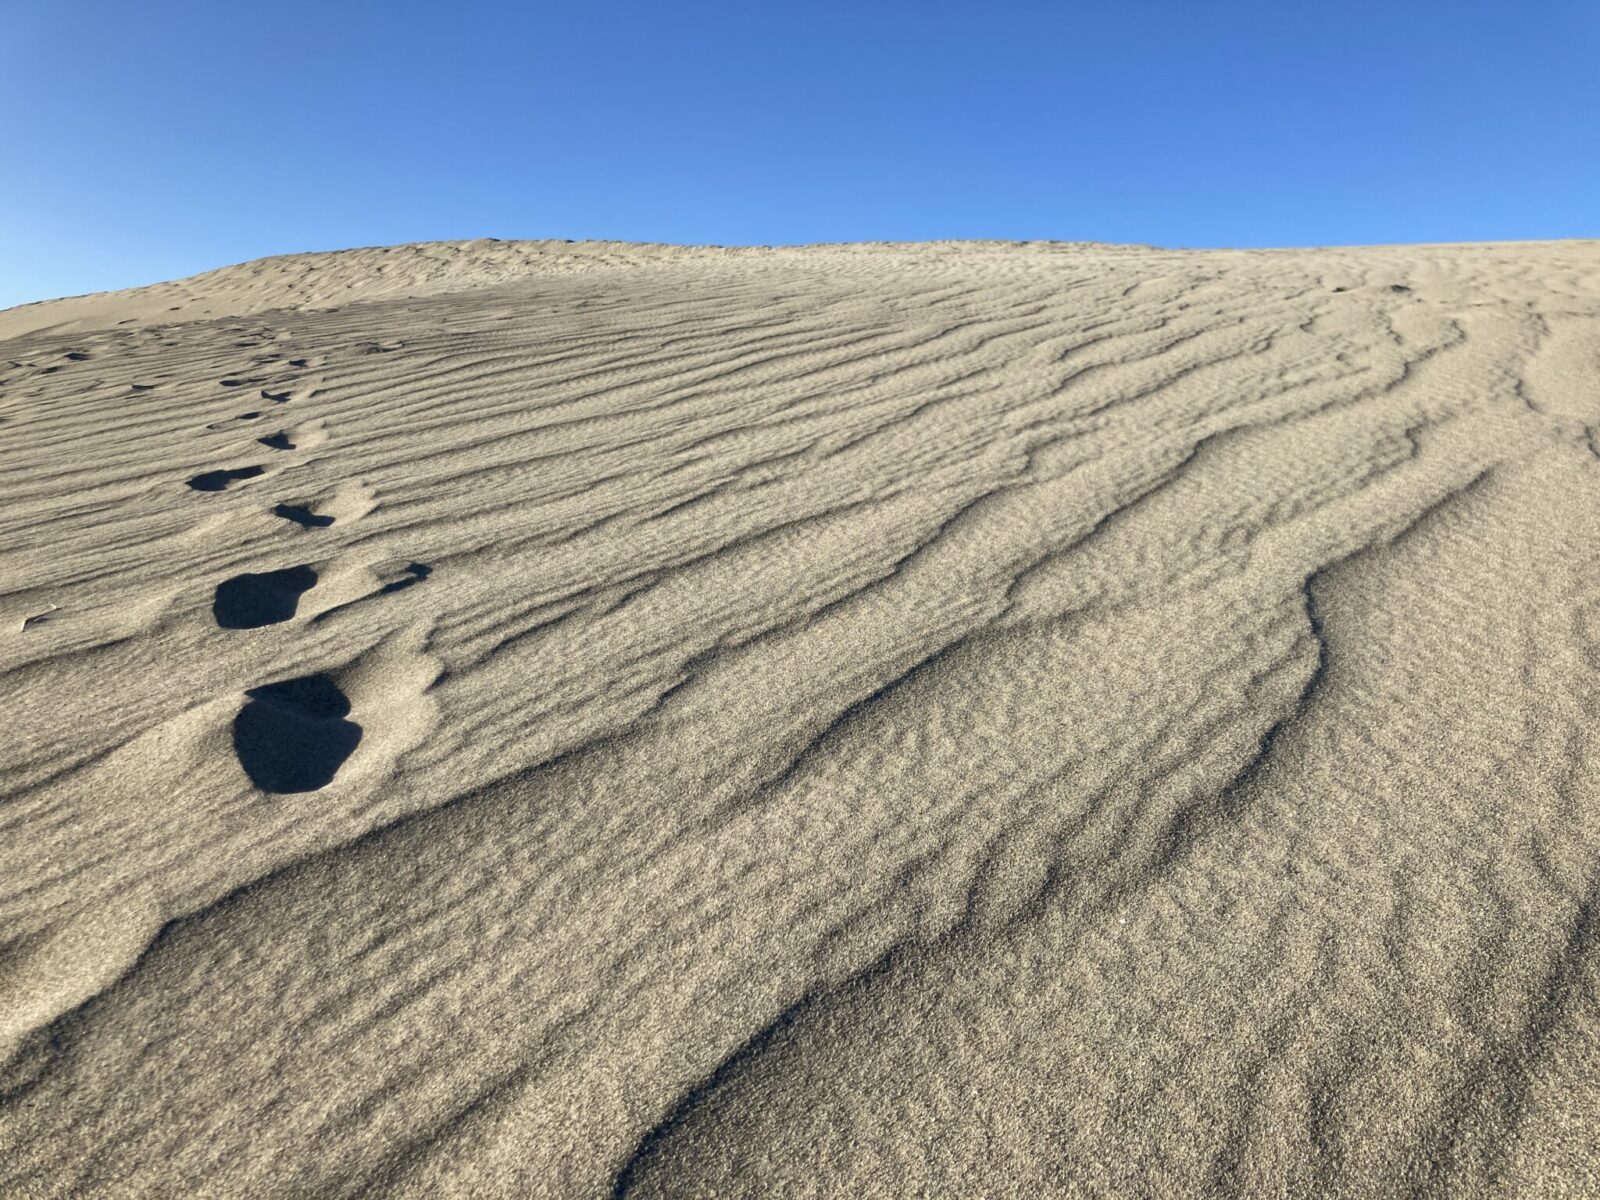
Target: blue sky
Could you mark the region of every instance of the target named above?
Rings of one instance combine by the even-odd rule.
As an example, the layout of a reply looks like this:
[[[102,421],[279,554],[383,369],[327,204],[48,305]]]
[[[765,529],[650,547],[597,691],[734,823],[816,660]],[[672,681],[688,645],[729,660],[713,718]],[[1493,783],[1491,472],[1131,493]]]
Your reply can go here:
[[[1024,2],[612,3],[100,2],[96,0],[8,0],[0,27],[0,304],[144,283],[272,253],[472,236],[598,238],[740,245],[878,239],[1017,238],[1244,246],[1600,236],[1600,2],[1392,0],[1388,3]]]

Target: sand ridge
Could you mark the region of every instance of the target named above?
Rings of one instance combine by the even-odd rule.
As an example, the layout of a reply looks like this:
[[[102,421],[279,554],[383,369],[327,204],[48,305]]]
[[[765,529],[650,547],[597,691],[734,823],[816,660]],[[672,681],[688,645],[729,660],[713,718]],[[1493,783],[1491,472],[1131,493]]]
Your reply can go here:
[[[0,1193],[24,1195],[1590,1195],[1600,1191],[1600,944],[1595,668],[1600,657],[1600,244],[1569,243],[1240,252],[1014,243],[740,249],[475,241],[262,260],[169,284],[0,312],[0,930]]]

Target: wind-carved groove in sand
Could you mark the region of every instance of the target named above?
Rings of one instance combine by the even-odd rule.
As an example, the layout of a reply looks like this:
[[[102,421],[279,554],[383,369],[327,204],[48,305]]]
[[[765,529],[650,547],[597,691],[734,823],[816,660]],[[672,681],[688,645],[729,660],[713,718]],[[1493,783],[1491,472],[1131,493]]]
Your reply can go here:
[[[742,1044],[724,1058],[705,1079],[687,1089],[666,1114],[639,1139],[613,1178],[609,1192],[610,1200],[626,1200],[634,1191],[636,1182],[653,1157],[669,1146],[673,1135],[690,1121],[699,1106],[714,1096],[740,1069],[757,1060],[782,1034],[799,1020],[818,997],[815,993],[807,992],[753,1032]],[[879,962],[859,972],[857,978],[862,978],[882,968]]]
[[[313,675],[254,688],[247,692],[248,702],[235,718],[232,730],[233,748],[244,771],[256,788],[275,794],[292,794],[318,790],[328,785],[362,740],[362,726],[346,719],[352,707],[343,691],[327,675]]]
[[[225,490],[234,482],[257,477],[264,473],[264,469],[258,464],[244,467],[219,469],[199,474],[186,481],[188,487],[195,491],[206,492],[219,492]]]
[[[225,629],[250,629],[283,622],[293,618],[297,610],[300,596],[316,585],[318,575],[310,566],[300,566],[264,573],[245,573],[232,577],[217,586],[213,603],[213,614],[218,626]]]

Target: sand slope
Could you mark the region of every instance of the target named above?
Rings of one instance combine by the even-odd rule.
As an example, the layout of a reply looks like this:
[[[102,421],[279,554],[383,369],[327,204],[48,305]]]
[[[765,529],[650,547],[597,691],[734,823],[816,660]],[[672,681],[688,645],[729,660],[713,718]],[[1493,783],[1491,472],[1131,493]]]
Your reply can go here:
[[[1600,243],[1252,252],[993,244],[729,250],[552,243],[456,243],[265,260],[175,283],[0,312],[0,1194],[22,1196],[1595,1196],[1600,1178]]]

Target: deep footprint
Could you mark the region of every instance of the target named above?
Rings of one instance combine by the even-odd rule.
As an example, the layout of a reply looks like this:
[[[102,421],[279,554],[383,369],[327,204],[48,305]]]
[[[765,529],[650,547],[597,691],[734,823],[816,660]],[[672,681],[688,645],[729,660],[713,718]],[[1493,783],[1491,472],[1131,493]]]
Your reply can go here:
[[[256,477],[263,474],[263,468],[258,465],[237,468],[216,470],[197,475],[187,480],[187,486],[194,490],[204,492],[219,492],[227,488],[232,482]]]
[[[271,572],[240,574],[217,585],[212,610],[218,626],[225,629],[242,629],[257,628],[289,620],[296,614],[299,597],[316,585],[318,576],[309,566],[303,565]]]
[[[287,433],[281,432],[256,439],[259,443],[272,449],[283,451],[295,449],[295,444],[291,442]]]
[[[323,528],[333,525],[335,517],[319,514],[304,506],[285,503],[279,503],[272,511],[275,516],[294,522],[304,528]]]
[[[233,746],[241,766],[253,784],[265,792],[281,794],[315,791],[329,784],[362,740],[362,726],[345,719],[350,710],[349,700],[326,675],[314,675],[249,689],[248,700],[233,722]]]

